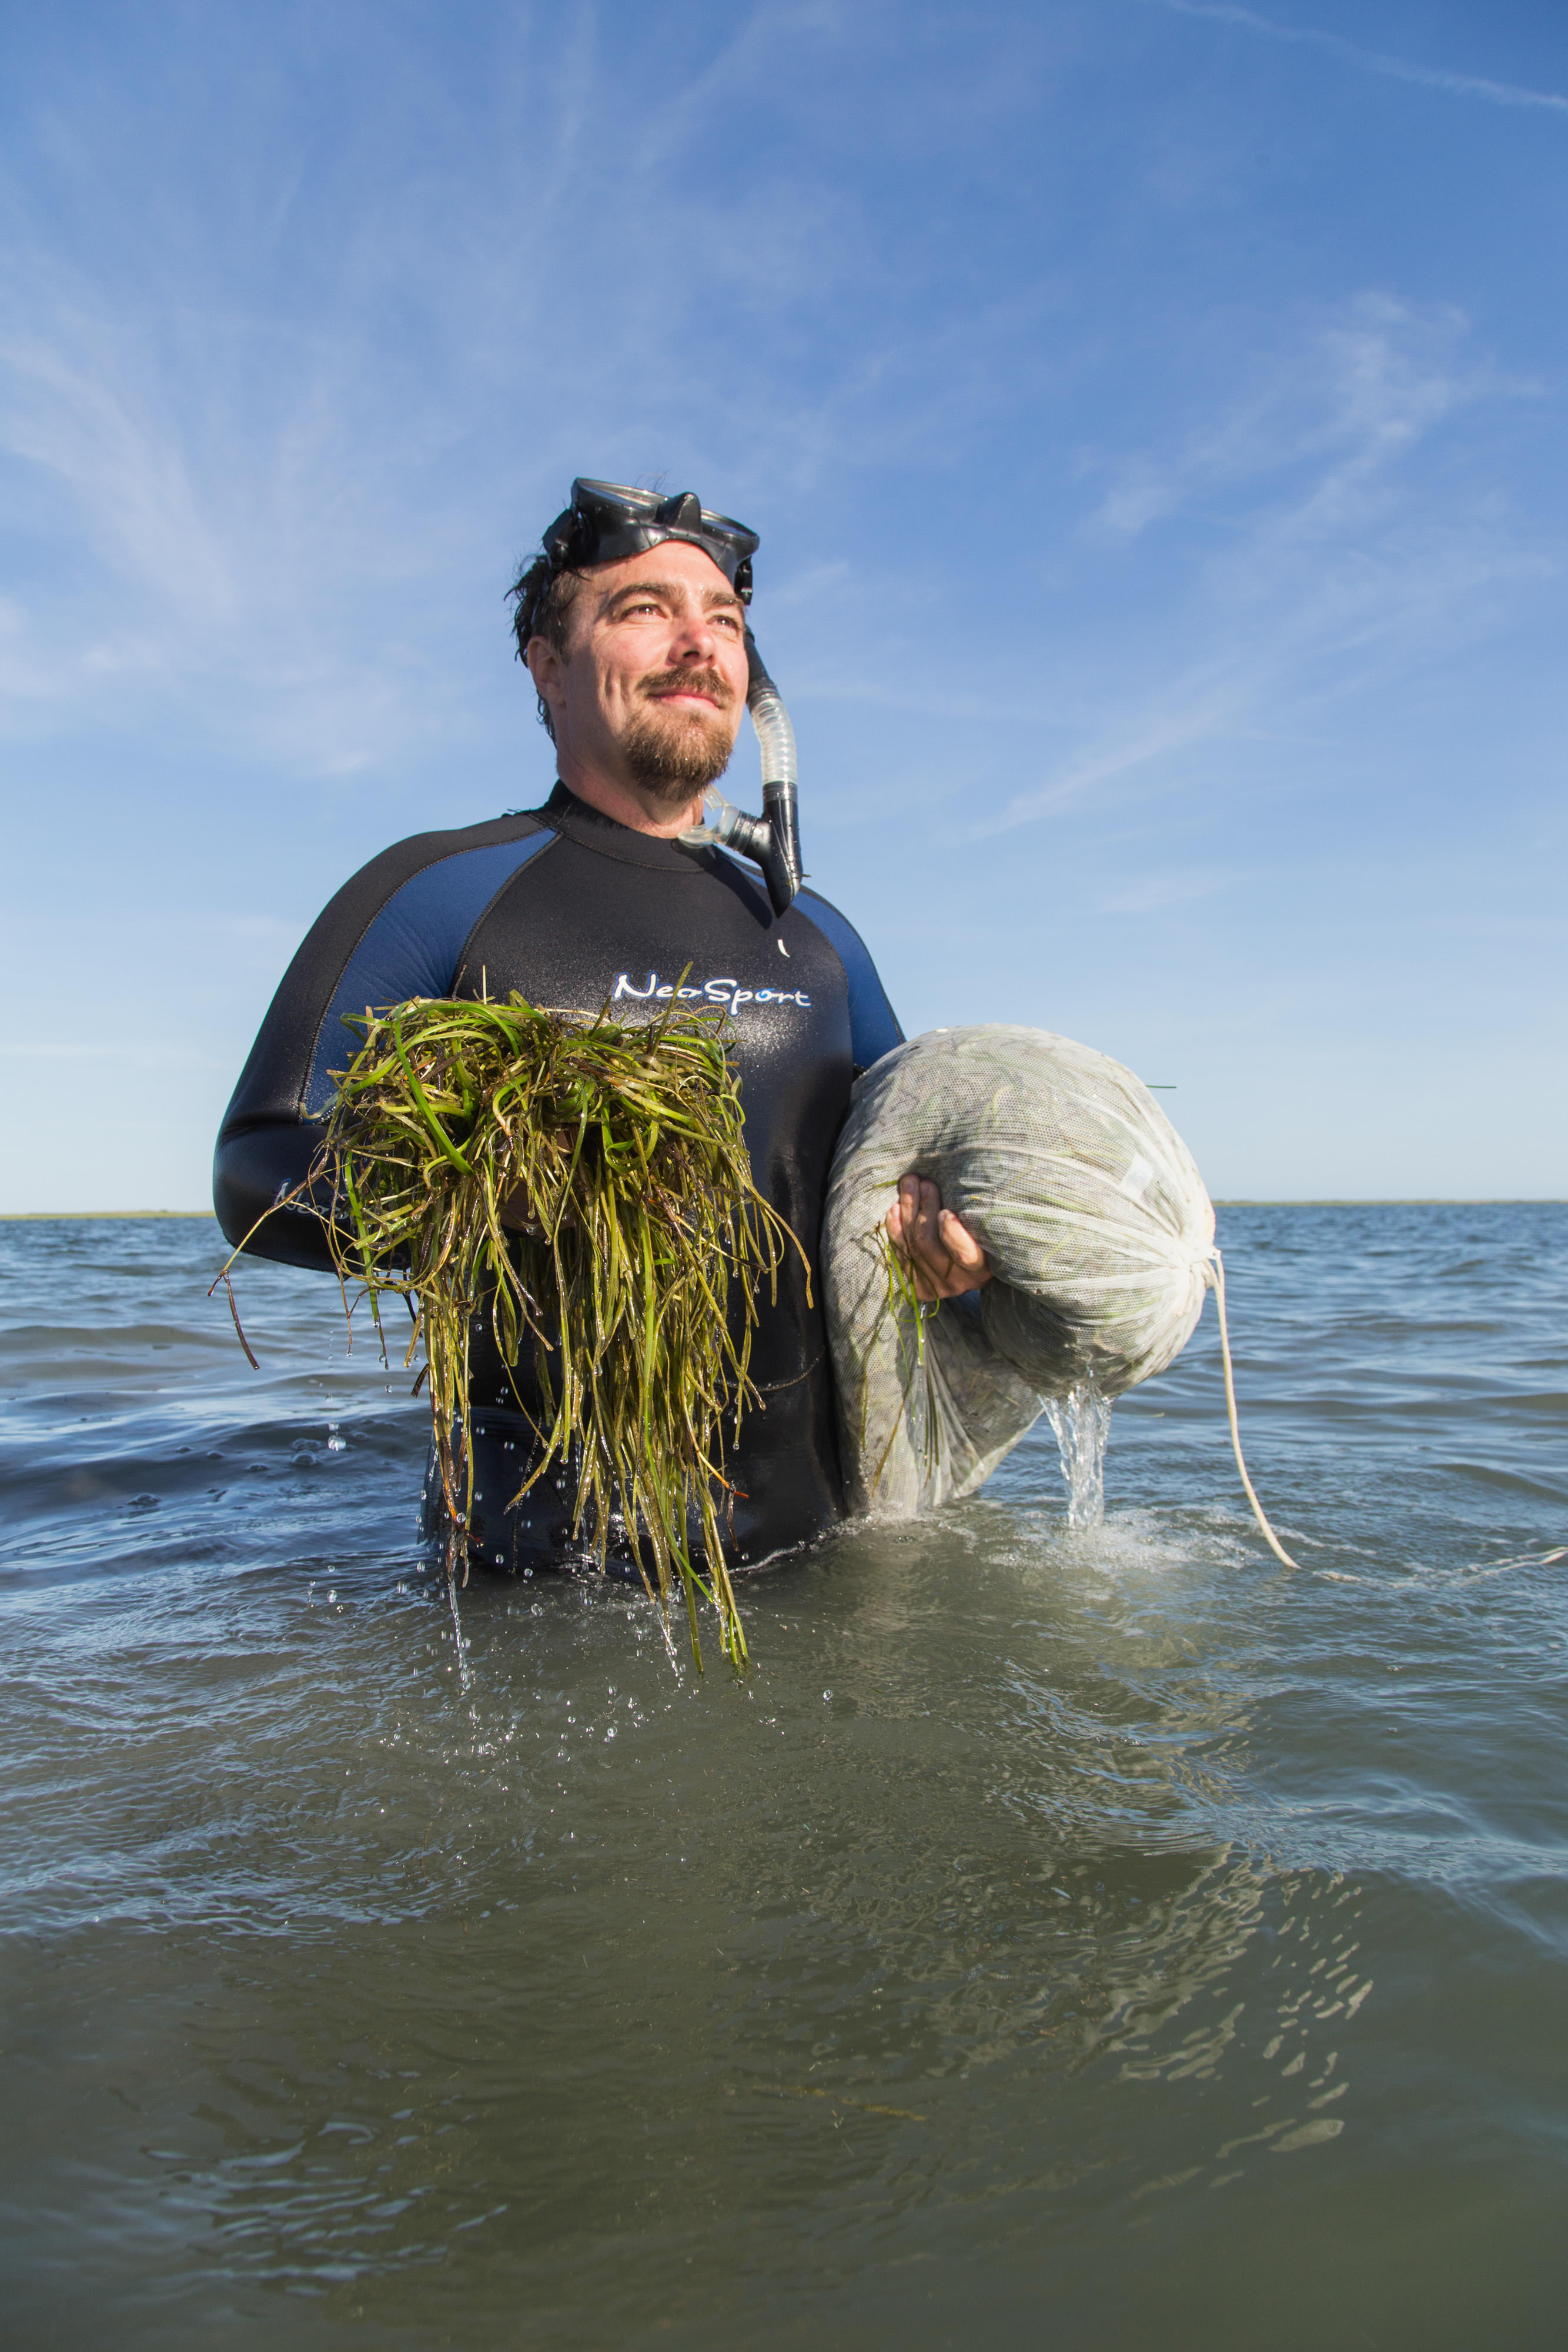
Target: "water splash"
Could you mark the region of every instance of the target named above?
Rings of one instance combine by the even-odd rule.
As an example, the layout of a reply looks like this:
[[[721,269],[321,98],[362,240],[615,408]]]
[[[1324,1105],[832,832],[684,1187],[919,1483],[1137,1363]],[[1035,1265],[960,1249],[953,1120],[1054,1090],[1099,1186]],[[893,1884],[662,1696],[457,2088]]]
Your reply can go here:
[[[1068,1500],[1068,1526],[1074,1528],[1091,1528],[1103,1524],[1103,1461],[1108,1440],[1113,1400],[1103,1396],[1090,1381],[1076,1383],[1064,1397],[1047,1400],[1044,1410],[1057,1440]]]

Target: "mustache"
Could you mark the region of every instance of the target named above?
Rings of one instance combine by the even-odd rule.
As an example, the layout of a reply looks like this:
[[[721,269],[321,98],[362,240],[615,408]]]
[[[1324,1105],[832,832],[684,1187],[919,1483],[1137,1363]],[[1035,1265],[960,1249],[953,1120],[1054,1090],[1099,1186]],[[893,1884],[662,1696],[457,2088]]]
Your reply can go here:
[[[732,707],[735,698],[734,692],[716,669],[683,666],[646,675],[639,682],[639,692],[642,697],[652,698],[671,692],[695,692],[709,696],[721,710]]]

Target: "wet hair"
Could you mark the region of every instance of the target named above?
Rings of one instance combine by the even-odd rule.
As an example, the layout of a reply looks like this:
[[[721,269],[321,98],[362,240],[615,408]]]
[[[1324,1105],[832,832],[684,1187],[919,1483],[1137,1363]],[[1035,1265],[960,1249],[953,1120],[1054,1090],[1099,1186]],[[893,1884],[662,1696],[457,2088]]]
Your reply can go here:
[[[526,664],[528,645],[534,636],[542,636],[559,653],[565,655],[570,634],[570,616],[585,575],[580,570],[552,568],[549,557],[542,554],[524,565],[507,593],[514,607],[512,623],[517,646],[517,657]],[[543,694],[537,694],[538,719],[554,743],[556,730]]]

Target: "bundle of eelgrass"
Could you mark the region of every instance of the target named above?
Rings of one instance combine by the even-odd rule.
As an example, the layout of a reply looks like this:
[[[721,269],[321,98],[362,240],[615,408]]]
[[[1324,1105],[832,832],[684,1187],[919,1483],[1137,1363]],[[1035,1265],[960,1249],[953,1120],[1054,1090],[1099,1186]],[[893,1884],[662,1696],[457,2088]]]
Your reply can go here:
[[[340,1277],[363,1286],[379,1332],[383,1294],[407,1297],[415,1315],[407,1361],[423,1343],[441,1479],[459,1541],[473,1501],[466,1444],[469,1328],[476,1315],[487,1316],[503,1360],[514,1364],[530,1340],[545,1412],[525,1493],[553,1464],[578,1473],[573,1527],[603,1556],[613,1525],[666,1615],[675,1577],[683,1586],[698,1666],[697,1595],[714,1604],[725,1654],[738,1666],[747,1654],[721,1541],[724,1432],[757,1396],[747,1372],[758,1285],[799,1242],[751,1183],[738,1086],[713,1015],[669,1009],[647,1027],[535,1008],[515,993],[505,1003],[416,999],[356,1023],[366,1040],[344,1073],[310,1176],[295,1198],[318,1207]],[[744,1306],[731,1324],[730,1276],[738,1278]]]

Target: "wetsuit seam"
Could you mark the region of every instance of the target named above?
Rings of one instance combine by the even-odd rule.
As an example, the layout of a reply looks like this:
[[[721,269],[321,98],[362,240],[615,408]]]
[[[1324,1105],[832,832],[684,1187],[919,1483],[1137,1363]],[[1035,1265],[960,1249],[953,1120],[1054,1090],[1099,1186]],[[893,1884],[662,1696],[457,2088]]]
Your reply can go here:
[[[864,958],[865,977],[876,988],[895,1035],[895,1043],[907,1042],[868,946],[852,923],[835,904],[815,890],[801,888],[794,903],[802,919],[810,924],[838,961],[843,975],[851,1012],[852,1042],[859,1044],[859,1038],[854,1036],[856,1003],[860,995],[860,980],[832,933],[812,914],[812,901],[841,923]],[[862,1065],[856,1055],[854,1062],[857,1076],[881,1056],[873,1055]]]
[[[432,858],[413,869],[378,904],[352,940],[341,961],[312,1034],[297,1099],[298,1118],[305,1125],[319,1124],[319,1118],[308,1112],[308,1102],[322,1039],[336,994],[358,951],[393,898],[405,887],[436,867],[470,855],[486,845],[469,845]],[[513,873],[492,898],[491,905],[517,876]],[[526,840],[533,836],[526,832],[517,837]],[[555,830],[542,825],[538,829]]]
[[[538,867],[538,858],[548,856],[549,847],[559,845],[563,836],[556,827],[547,824],[542,828],[550,832],[552,838],[528,863],[506,878],[476,918],[465,938],[452,977],[451,985],[454,990],[466,975],[469,947],[478,930],[510,889],[522,882],[526,874]]]

